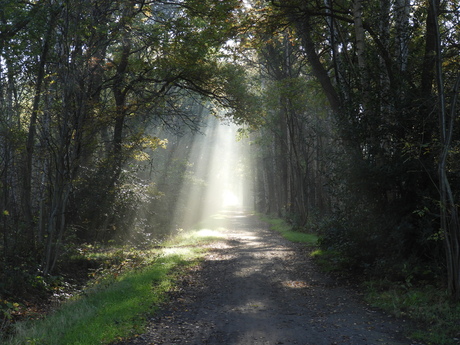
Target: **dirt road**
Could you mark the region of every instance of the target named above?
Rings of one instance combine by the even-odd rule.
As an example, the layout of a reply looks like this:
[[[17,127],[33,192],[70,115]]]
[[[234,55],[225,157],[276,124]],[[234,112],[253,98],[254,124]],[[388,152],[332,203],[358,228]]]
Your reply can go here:
[[[357,345],[408,345],[413,343],[403,337],[402,331],[403,321],[393,319],[366,306],[354,291],[338,284],[331,278],[318,272],[302,245],[292,244],[270,230],[255,217],[242,214],[231,214],[222,232],[227,236],[223,241],[216,243],[200,268],[183,277],[180,287],[164,310],[152,319],[147,333],[122,344],[142,344],[215,344],[266,345],[283,344],[324,345],[340,344]]]

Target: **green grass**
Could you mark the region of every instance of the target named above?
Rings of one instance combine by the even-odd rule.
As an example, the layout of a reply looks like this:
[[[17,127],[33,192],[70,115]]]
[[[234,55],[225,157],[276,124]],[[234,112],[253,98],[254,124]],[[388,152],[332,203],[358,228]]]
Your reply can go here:
[[[18,333],[6,344],[13,345],[35,344],[40,345],[85,345],[104,344],[141,334],[144,330],[147,322],[146,317],[153,314],[158,307],[165,299],[168,291],[174,287],[174,282],[179,272],[187,267],[198,263],[205,251],[198,244],[208,243],[220,238],[219,234],[214,232],[201,230],[189,233],[184,233],[173,239],[163,247],[137,253],[132,250],[124,254],[116,250],[117,265],[105,270],[103,274],[98,274],[91,285],[87,288],[83,294],[64,303],[58,310],[41,320],[18,323],[16,327]],[[137,265],[131,265],[134,260]]]
[[[261,219],[269,224],[271,230],[279,232],[283,237],[292,242],[300,243],[304,243],[308,245],[314,246],[317,244],[318,238],[316,235],[292,230],[292,227],[282,219],[269,217],[265,216],[259,216]]]
[[[166,242],[165,241],[163,245],[167,247],[184,246],[195,246],[213,242],[220,239],[224,237],[219,231],[208,228],[200,228],[192,231],[182,232],[175,237]]]
[[[295,231],[287,231],[281,234],[290,241],[295,242],[301,243],[305,243],[311,245],[316,245],[317,241],[317,236],[313,234],[309,234]]]
[[[452,302],[446,292],[439,288],[431,286],[413,286],[397,285],[391,282],[377,281],[365,283],[367,293],[366,298],[367,302],[373,306],[380,308],[400,318],[407,318],[413,320],[416,324],[410,335],[412,339],[421,341],[426,344],[439,345],[458,345],[460,342],[460,304]]]

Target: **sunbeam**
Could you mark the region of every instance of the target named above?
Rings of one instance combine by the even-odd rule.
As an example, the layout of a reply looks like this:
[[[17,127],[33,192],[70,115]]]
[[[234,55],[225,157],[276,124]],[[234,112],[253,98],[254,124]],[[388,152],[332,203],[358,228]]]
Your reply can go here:
[[[248,203],[244,196],[247,185],[248,166],[245,151],[245,143],[237,140],[238,125],[228,122],[223,122],[213,117],[209,117],[204,133],[196,135],[189,155],[190,169],[187,180],[182,186],[181,197],[187,206],[176,209],[175,216],[175,223],[178,228],[191,228],[204,219],[219,212],[240,212],[247,207]]]

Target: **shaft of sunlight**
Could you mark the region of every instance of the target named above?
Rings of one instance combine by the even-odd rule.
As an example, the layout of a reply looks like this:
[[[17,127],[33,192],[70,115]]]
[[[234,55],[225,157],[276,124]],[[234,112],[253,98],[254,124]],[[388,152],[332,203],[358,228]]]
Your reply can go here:
[[[180,228],[188,229],[193,227],[206,218],[219,213],[242,212],[250,203],[246,195],[248,195],[249,167],[247,163],[246,150],[247,143],[237,140],[238,125],[228,122],[224,123],[210,115],[204,134],[196,134],[189,157],[190,170],[182,188],[181,195],[186,206],[176,209],[176,225]]]

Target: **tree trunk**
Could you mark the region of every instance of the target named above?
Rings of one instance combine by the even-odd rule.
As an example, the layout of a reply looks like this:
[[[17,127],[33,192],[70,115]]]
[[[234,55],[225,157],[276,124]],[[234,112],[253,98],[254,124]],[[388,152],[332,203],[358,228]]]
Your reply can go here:
[[[318,55],[313,41],[311,36],[312,34],[312,30],[309,18],[307,16],[302,22],[298,22],[298,25],[302,39],[308,61],[312,68],[313,75],[317,78],[321,85],[323,89],[331,107],[334,113],[340,114],[341,107],[341,103],[338,95],[326,70],[322,64]]]
[[[395,0],[395,20],[396,34],[395,39],[396,57],[398,69],[399,72],[402,73],[406,72],[407,68],[409,51],[409,26],[410,4],[410,0]]]
[[[128,90],[126,88],[126,74],[128,70],[129,61],[129,57],[131,53],[131,43],[129,37],[128,38],[129,33],[125,33],[122,42],[122,47],[120,59],[117,69],[112,88],[115,101],[115,122],[113,136],[113,147],[112,151],[113,167],[111,184],[117,181],[120,174],[123,160],[122,154],[123,131],[126,114],[126,98]]]
[[[30,241],[30,244],[34,244],[32,204],[31,196],[32,184],[32,164],[33,160],[36,134],[37,119],[40,112],[40,107],[42,91],[42,86],[45,75],[45,67],[50,47],[50,41],[58,13],[56,10],[50,14],[50,19],[48,23],[48,28],[45,35],[41,54],[39,58],[39,61],[37,77],[35,83],[33,104],[30,118],[28,134],[26,145],[26,155],[24,161],[23,167],[22,206],[22,210],[27,230],[27,236]]]
[[[362,0],[354,0],[352,8],[354,20],[355,38],[356,44],[356,53],[358,64],[358,77],[361,83],[361,90],[364,94],[364,103],[369,103],[368,97],[369,87],[366,64],[365,55],[365,36],[363,24],[362,13]]]
[[[430,0],[430,4],[434,17],[436,44],[436,77],[439,105],[439,114],[440,136],[442,147],[439,159],[438,172],[440,197],[441,217],[441,228],[444,232],[444,239],[446,255],[447,276],[448,290],[455,301],[460,300],[460,224],[457,204],[453,194],[447,172],[447,160],[451,147],[453,134],[454,124],[457,112],[457,102],[460,85],[460,72],[458,75],[453,89],[452,98],[450,105],[451,109],[449,115],[447,108],[442,65],[443,61],[442,56],[441,41],[438,20],[438,14],[439,4],[438,0]]]

